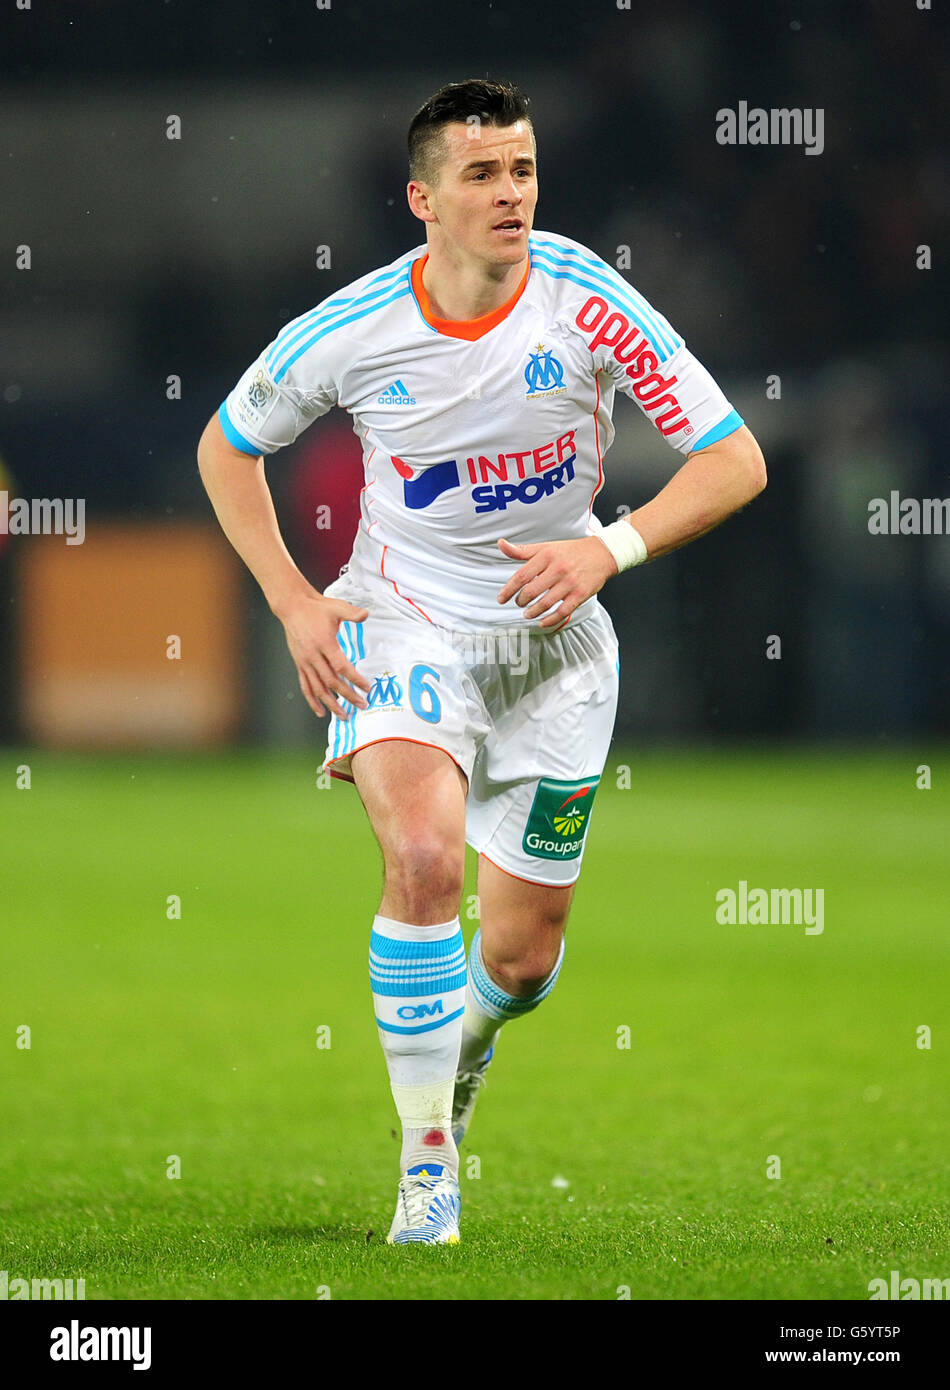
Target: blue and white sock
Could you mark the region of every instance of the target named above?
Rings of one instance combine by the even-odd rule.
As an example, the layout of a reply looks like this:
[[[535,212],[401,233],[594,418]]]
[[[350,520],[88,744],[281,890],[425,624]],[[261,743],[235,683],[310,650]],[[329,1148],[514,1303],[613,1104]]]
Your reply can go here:
[[[479,928],[473,939],[469,955],[469,966],[459,1063],[459,1072],[470,1071],[484,1059],[497,1040],[502,1025],[511,1019],[523,1016],[537,1007],[552,991],[557,981],[564,955],[564,944],[562,940],[557,960],[550,974],[534,994],[524,997],[510,995],[498,986],[487,973],[481,951],[481,933]]]
[[[377,915],[374,921],[369,954],[370,976],[379,1035],[386,1061],[394,1100],[402,1125],[401,1171],[434,1162],[457,1177],[459,1156],[451,1134],[451,1114],[464,1008],[466,977],[465,950],[458,917],[446,923],[429,926],[408,924]]]

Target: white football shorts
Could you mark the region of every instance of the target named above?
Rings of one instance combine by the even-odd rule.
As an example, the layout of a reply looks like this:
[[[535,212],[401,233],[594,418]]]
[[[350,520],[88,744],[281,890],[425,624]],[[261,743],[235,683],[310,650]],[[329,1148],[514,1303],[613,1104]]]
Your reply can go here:
[[[546,885],[567,886],[578,880],[594,799],[612,738],[619,684],[618,644],[609,616],[598,602],[591,617],[558,633],[519,626],[459,633],[432,623],[382,586],[357,581],[346,572],[324,592],[370,610],[364,623],[341,623],[338,640],[351,662],[371,683],[366,710],[347,703],[348,720],[331,716],[324,769],[352,783],[351,755],[377,742],[396,739],[438,747],[452,757],[467,778],[466,839],[473,849],[513,876]]]

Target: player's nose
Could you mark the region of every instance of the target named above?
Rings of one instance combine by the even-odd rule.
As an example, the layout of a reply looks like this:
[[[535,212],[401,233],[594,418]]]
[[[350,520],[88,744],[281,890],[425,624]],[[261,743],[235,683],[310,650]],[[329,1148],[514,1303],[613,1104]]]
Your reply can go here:
[[[518,205],[523,199],[523,191],[510,175],[508,176],[499,195],[498,201],[505,204],[513,204]]]

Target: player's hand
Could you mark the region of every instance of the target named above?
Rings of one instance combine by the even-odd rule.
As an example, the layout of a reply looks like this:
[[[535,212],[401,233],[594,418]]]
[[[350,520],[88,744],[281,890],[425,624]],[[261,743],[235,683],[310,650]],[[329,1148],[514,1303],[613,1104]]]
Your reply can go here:
[[[504,539],[499,540],[498,546],[508,558],[525,562],[499,592],[498,602],[504,604],[514,597],[519,607],[526,608],[525,618],[532,619],[547,613],[538,624],[542,628],[556,627],[565,623],[580,605],[599,591],[607,579],[618,572],[617,563],[604,543],[595,537],[517,546]],[[556,611],[548,612],[557,603]]]
[[[363,708],[367,703],[360,691],[369,691],[370,683],[348,660],[338,641],[337,634],[341,621],[362,622],[369,616],[368,611],[338,599],[324,597],[314,592],[298,599],[282,618],[288,645],[296,666],[301,690],[310,707],[319,718],[329,712],[344,720],[348,718],[337,697]]]

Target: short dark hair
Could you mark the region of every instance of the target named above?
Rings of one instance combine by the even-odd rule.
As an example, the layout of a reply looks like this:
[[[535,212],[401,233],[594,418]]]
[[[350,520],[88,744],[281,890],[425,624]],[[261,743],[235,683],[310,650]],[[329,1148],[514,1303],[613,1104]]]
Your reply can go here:
[[[498,127],[507,127],[522,119],[530,122],[528,98],[513,84],[478,79],[445,85],[422,106],[411,121],[408,136],[410,178],[432,183],[437,171],[444,127],[451,123],[469,123],[472,117],[478,117],[482,124]]]

